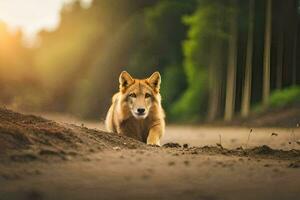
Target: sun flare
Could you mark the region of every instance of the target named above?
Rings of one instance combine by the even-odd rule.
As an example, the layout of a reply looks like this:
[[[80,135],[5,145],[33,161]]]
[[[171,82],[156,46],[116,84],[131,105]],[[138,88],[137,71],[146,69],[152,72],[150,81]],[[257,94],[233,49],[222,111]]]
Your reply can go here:
[[[52,30],[56,28],[59,24],[60,18],[59,13],[65,3],[66,4],[71,2],[75,0],[42,0],[44,1],[36,0],[0,0],[0,20],[7,24],[10,30],[14,31],[18,29],[22,30],[24,34],[26,39],[33,39],[37,33],[39,31],[43,29]],[[83,0],[81,1],[84,6],[87,6],[93,1],[89,0]]]

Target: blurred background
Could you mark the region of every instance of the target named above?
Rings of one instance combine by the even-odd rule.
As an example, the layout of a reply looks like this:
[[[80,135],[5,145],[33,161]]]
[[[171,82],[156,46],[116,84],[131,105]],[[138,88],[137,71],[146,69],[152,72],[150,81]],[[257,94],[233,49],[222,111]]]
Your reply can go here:
[[[86,0],[82,1],[64,0],[0,0],[0,104],[18,110],[40,112],[56,112],[73,115],[85,119],[103,119],[109,107],[112,94],[118,91],[118,76],[122,70],[126,70],[136,78],[145,78],[157,69],[162,75],[162,89],[163,104],[169,122],[189,122],[230,121],[236,118],[246,118],[254,114],[266,112],[271,109],[282,109],[300,105],[300,0],[184,0]]]

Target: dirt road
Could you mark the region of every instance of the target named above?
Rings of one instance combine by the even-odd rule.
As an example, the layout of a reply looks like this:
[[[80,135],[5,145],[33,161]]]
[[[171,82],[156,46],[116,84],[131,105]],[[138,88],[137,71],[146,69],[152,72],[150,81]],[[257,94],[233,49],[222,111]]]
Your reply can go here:
[[[300,151],[295,150],[289,151],[274,150],[265,145],[258,148],[250,148],[257,144],[266,144],[273,147],[283,147],[287,149],[299,147],[296,142],[299,137],[299,130],[281,129],[253,129],[248,141],[249,128],[180,127],[176,126],[168,127],[163,143],[171,142],[178,142],[181,146],[177,144],[169,144],[162,147],[149,147],[134,141],[111,136],[107,137],[100,132],[83,128],[67,125],[54,123],[37,118],[18,115],[17,119],[22,118],[15,123],[19,126],[17,130],[23,128],[27,130],[26,135],[32,141],[36,140],[34,132],[41,130],[45,131],[45,125],[51,124],[49,130],[60,130],[68,135],[67,139],[60,135],[56,143],[52,143],[45,148],[45,144],[55,131],[36,143],[32,144],[21,151],[9,150],[7,154],[3,154],[0,165],[0,200],[13,199],[134,199],[202,199],[206,200],[229,199],[300,199]],[[1,120],[0,125],[0,133],[4,133],[9,129]],[[95,128],[98,124],[84,122],[84,126]],[[214,147],[190,147],[194,146],[214,145]],[[80,142],[75,149],[71,146]],[[229,150],[241,146],[245,148]],[[9,120],[16,117],[10,115]],[[183,142],[190,144],[182,146]],[[17,136],[14,141],[19,141]],[[39,119],[40,123],[34,123]],[[215,143],[221,143],[218,147]],[[249,149],[245,150],[247,144]],[[75,134],[76,138],[71,137]]]

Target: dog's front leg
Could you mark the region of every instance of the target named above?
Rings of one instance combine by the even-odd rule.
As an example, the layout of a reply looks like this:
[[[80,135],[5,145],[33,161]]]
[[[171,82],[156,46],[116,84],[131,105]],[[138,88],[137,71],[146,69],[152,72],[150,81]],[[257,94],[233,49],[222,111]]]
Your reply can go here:
[[[164,131],[162,126],[161,125],[157,125],[153,127],[152,127],[149,132],[147,139],[147,144],[150,145],[156,145],[160,146],[160,138],[161,138],[163,134],[163,130]]]

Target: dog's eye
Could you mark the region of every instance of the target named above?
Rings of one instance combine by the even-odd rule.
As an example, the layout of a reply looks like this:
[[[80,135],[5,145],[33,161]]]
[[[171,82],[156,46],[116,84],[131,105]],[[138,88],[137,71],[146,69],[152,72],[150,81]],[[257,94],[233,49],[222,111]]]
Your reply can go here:
[[[129,97],[136,98],[136,94],[135,93],[131,93],[130,95],[129,93]]]
[[[147,93],[145,94],[145,98],[150,98],[151,96],[151,94]]]

